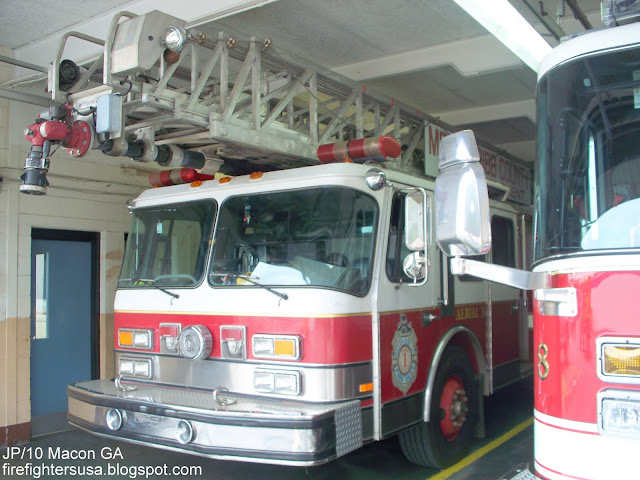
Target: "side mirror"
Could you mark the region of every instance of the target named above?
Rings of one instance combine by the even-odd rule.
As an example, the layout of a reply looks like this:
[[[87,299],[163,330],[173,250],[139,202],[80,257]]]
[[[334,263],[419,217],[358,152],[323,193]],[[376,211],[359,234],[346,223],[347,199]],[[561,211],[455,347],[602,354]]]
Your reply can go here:
[[[448,256],[457,256],[480,255],[488,253],[491,247],[491,235],[489,206],[487,185],[484,171],[479,162],[480,158],[475,136],[472,131],[466,130],[447,136],[441,141],[439,151],[439,167],[440,171],[435,183],[435,208],[436,240],[441,250]]]
[[[405,197],[405,202],[404,209],[405,219],[404,240],[406,245],[410,250],[415,251],[425,250],[430,243],[429,234],[431,230],[430,207],[430,203],[425,190],[420,188],[410,192]]]
[[[414,281],[409,285],[417,286],[423,285],[427,282],[428,272],[427,248],[430,244],[431,230],[431,207],[430,200],[426,192],[423,188],[412,188],[407,191],[404,200],[404,241],[407,248],[412,251],[404,260],[403,265],[403,269],[406,275]]]
[[[415,285],[419,279],[424,281],[420,285],[426,283],[428,272],[428,261],[423,252],[415,251],[406,256],[403,262],[403,270],[406,275],[414,281]]]

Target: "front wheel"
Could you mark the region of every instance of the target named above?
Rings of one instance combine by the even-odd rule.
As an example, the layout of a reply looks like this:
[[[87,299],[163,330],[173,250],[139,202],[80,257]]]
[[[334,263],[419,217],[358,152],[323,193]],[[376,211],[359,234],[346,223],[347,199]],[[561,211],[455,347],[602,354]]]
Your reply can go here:
[[[474,426],[478,416],[478,402],[473,369],[468,357],[462,348],[455,346],[448,346],[443,353],[434,382],[430,410],[430,421],[418,424],[400,433],[399,437],[402,450],[406,458],[414,464],[438,468],[445,468],[460,460],[467,452],[471,444]]]

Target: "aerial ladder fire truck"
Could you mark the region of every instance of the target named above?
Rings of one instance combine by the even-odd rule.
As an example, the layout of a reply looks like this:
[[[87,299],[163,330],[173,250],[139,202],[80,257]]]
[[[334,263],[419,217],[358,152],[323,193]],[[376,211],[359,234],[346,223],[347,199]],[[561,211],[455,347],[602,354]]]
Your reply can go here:
[[[640,446],[640,330],[635,296],[640,292],[640,149],[637,142],[640,125],[640,22],[640,2],[602,2],[604,28],[563,41],[540,64],[537,92],[538,146],[534,200],[534,245],[532,273],[470,260],[464,256],[485,253],[491,243],[482,235],[489,231],[486,198],[470,204],[459,203],[454,192],[484,192],[481,175],[474,174],[473,159],[443,169],[434,189],[445,200],[436,205],[436,228],[439,245],[451,256],[451,271],[533,290],[535,409],[534,413],[535,475],[545,480],[634,478],[639,474],[635,456]],[[517,478],[533,478],[532,472],[521,472]]]
[[[129,202],[131,224],[115,300],[114,341],[116,377],[69,385],[69,423],[96,434],[212,458],[295,465],[318,465],[344,455],[364,444],[398,435],[405,455],[414,463],[445,468],[466,453],[473,436],[483,434],[483,397],[531,373],[526,302],[519,289],[451,275],[446,259],[434,243],[434,178],[400,171],[411,167],[421,141],[427,144],[425,119],[402,113],[397,104],[382,109],[374,98],[311,70],[284,64],[280,55],[268,54],[269,43],[252,40],[247,47],[220,36],[214,42],[180,20],[156,11],[138,16],[123,12],[115,17],[106,41],[73,32],[64,37],[48,77],[52,98],[60,102],[24,131],[32,149],[25,163],[22,192],[46,195],[52,145],[65,147],[72,156],[82,157],[92,150],[164,167],[149,176],[154,186]],[[495,246],[484,261],[516,268],[526,266],[522,214],[507,198],[509,187],[489,204]],[[72,35],[104,47],[100,55],[80,66],[62,58],[65,40]],[[453,163],[458,152],[445,147],[439,153],[441,164]],[[335,96],[343,97],[340,106],[330,104]]]

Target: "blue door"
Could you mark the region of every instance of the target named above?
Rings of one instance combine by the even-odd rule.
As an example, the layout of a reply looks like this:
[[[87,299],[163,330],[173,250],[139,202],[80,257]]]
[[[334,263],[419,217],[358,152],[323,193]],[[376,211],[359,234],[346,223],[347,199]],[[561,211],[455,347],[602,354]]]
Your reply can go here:
[[[31,323],[32,327],[31,356],[31,410],[33,435],[59,430],[66,427],[66,416],[67,406],[66,387],[70,383],[92,379],[92,324],[95,320],[92,315],[92,244],[88,241],[76,241],[32,239],[31,300],[32,304]]]

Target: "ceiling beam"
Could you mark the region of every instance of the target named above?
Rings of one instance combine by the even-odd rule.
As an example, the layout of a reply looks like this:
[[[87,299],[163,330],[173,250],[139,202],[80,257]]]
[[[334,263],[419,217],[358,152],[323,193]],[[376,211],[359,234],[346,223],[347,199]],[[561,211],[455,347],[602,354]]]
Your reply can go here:
[[[357,81],[391,76],[424,70],[446,65],[452,65],[462,76],[471,76],[489,72],[522,67],[522,63],[518,57],[509,50],[491,34],[476,37],[445,43],[433,46],[363,61],[350,64],[330,67],[338,73]]]
[[[535,101],[531,99],[508,103],[491,105],[469,109],[450,111],[446,112],[432,113],[433,117],[438,117],[443,121],[451,125],[459,125],[501,120],[512,118],[523,117],[529,118],[532,122],[536,123],[536,114]]]
[[[518,142],[507,143],[495,146],[498,148],[507,151],[511,154],[524,161],[532,163],[535,162],[536,155],[535,154],[535,139],[529,140]]]

